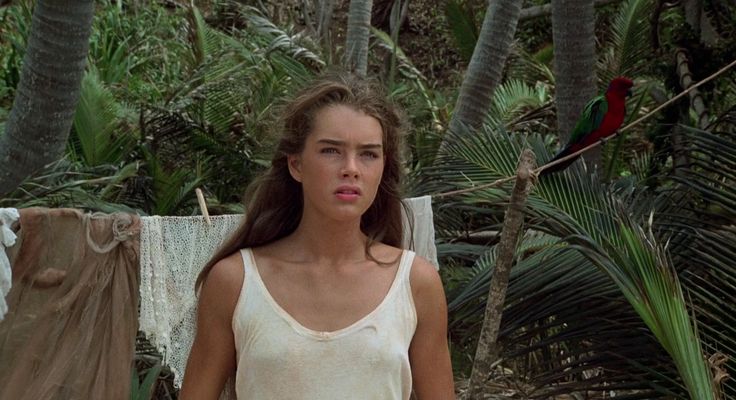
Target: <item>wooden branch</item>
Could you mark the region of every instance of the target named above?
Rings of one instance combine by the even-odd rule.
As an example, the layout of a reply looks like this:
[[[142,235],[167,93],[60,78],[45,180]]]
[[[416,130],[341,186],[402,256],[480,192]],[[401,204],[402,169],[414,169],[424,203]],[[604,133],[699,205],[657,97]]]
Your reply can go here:
[[[195,191],[202,214],[205,218],[207,225],[211,225],[211,222],[203,193],[200,188],[196,188]]]
[[[493,368],[500,356],[500,350],[497,341],[509,278],[524,219],[524,209],[531,186],[529,181],[533,179],[532,169],[535,164],[535,155],[530,149],[525,149],[521,154],[517,171],[516,181],[511,194],[510,203],[507,209],[501,234],[500,242],[497,247],[497,260],[491,280],[482,329],[477,347],[467,393],[467,398],[471,400],[482,399],[486,391],[486,381],[490,377]]]

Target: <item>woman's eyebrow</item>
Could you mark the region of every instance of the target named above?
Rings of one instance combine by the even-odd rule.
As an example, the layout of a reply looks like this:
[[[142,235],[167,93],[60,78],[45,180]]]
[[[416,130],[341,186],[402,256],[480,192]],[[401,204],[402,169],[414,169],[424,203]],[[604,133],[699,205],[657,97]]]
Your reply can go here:
[[[345,146],[347,142],[340,140],[334,139],[330,139],[324,138],[326,139],[321,139],[316,142],[319,144],[327,144],[337,146]],[[381,143],[365,143],[357,146],[362,149],[379,149],[383,147]]]

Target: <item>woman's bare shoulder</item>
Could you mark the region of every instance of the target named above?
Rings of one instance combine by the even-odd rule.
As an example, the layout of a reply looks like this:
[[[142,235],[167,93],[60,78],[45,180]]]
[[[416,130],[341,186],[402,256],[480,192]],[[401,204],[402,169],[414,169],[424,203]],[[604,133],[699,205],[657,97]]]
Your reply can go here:
[[[416,254],[413,261],[409,279],[415,299],[419,298],[421,300],[427,297],[434,298],[440,296],[444,297],[442,281],[439,274],[434,265],[424,258]]]
[[[223,281],[222,283],[226,283],[225,281],[232,281],[232,279],[238,277],[242,278],[244,270],[243,260],[240,252],[235,252],[215,263],[212,268],[207,277],[207,282],[211,279],[218,281]]]
[[[200,306],[204,306],[208,308],[213,307],[213,311],[219,311],[219,312],[232,315],[234,309],[240,294],[242,287],[244,275],[243,261],[240,252],[236,252],[215,263],[205,279],[200,295]]]

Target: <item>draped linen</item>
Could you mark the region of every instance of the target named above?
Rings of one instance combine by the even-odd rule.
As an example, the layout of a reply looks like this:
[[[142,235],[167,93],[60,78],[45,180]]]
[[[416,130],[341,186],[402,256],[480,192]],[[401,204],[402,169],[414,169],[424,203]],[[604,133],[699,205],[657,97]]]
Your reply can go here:
[[[9,311],[0,325],[0,399],[28,400],[130,399],[131,376],[137,328],[139,248],[139,216],[128,214],[86,214],[74,209],[29,208],[20,210],[20,228],[16,244],[8,250],[13,274],[13,284],[7,298]]]

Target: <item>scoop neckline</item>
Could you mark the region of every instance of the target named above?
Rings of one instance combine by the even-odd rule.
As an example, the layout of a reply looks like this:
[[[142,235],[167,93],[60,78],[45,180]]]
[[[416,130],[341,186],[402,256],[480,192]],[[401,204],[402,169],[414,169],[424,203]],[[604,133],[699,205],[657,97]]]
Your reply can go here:
[[[406,249],[402,250],[402,254],[392,283],[388,291],[382,300],[372,311],[345,327],[332,331],[319,331],[306,327],[285,310],[278,303],[273,297],[263,281],[260,275],[253,251],[249,248],[243,250],[247,252],[254,276],[255,280],[262,291],[267,301],[281,318],[282,317],[294,330],[303,335],[311,337],[320,340],[336,339],[358,329],[363,325],[383,308],[393,293],[397,290],[407,254]]]

